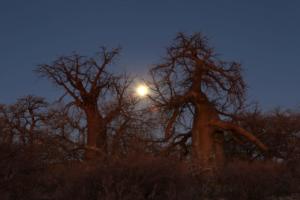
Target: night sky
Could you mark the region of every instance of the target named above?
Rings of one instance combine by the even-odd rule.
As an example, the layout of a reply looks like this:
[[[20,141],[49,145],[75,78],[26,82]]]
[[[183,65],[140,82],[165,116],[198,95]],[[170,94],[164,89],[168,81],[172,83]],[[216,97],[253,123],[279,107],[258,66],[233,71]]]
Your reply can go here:
[[[39,78],[32,72],[37,64],[49,63],[61,55],[69,55],[73,50],[84,55],[91,55],[98,51],[98,47],[105,45],[110,47],[121,46],[123,50],[117,65],[130,73],[143,77],[151,65],[159,62],[164,54],[164,50],[178,31],[189,33],[201,32],[206,35],[218,54],[226,60],[235,60],[241,62],[243,66],[245,79],[249,87],[248,92],[248,101],[258,101],[266,110],[278,106],[289,108],[300,108],[300,102],[300,25],[300,1],[253,0],[249,1],[211,0],[204,1],[200,0],[109,0],[105,1],[96,0],[0,0],[0,103],[12,103],[18,98],[28,94],[32,94],[46,97],[50,102],[58,97],[63,92],[54,87],[47,81]]]

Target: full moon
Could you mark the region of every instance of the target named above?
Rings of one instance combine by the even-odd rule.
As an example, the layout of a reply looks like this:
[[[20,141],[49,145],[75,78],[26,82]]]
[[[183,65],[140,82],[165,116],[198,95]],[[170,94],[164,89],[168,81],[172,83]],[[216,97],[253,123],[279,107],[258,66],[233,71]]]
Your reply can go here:
[[[149,94],[149,88],[145,85],[140,85],[138,86],[137,86],[136,90],[136,94],[141,97],[144,97]]]

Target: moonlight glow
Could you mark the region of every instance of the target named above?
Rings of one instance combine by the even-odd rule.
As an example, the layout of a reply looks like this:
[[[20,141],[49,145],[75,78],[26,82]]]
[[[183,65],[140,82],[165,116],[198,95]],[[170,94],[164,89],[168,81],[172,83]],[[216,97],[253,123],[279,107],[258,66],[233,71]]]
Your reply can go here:
[[[138,96],[143,97],[147,96],[149,93],[149,88],[145,85],[138,85],[136,89],[136,93]]]

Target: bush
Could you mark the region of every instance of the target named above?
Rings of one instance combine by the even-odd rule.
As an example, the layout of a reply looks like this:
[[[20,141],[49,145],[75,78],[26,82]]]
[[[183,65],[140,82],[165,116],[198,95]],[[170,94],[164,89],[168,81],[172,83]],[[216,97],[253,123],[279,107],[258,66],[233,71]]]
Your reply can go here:
[[[225,168],[220,177],[220,183],[222,187],[222,193],[224,198],[229,200],[233,199],[254,200],[266,199],[272,196],[278,197],[287,196],[293,193],[297,193],[297,185],[300,183],[288,169],[286,165],[263,161],[247,162],[236,161],[231,163]]]
[[[175,161],[151,157],[134,157],[121,160],[111,160],[104,163],[88,163],[72,165],[57,170],[54,174],[63,174],[63,176],[56,176],[55,180],[60,180],[58,182],[62,183],[57,191],[58,199],[72,199],[77,200],[84,199],[107,200],[122,199],[135,199],[139,200],[148,199],[184,199],[188,198],[189,192],[188,193],[189,187],[185,184],[189,182],[188,178],[184,176],[184,171]]]
[[[124,158],[101,160],[91,162],[69,161],[60,161],[60,163],[53,163],[45,162],[40,156],[42,153],[40,149],[34,151],[25,148],[1,145],[0,150],[0,200],[20,199],[29,200],[62,200],[69,199],[80,200],[84,199],[93,200],[112,200],[121,199],[148,200],[153,199],[158,200],[162,199],[179,200],[219,199],[234,200],[254,200],[267,199],[271,197],[281,197],[288,196],[299,193],[300,177],[298,161],[287,164],[277,164],[273,162],[247,162],[237,161],[227,164],[226,167],[215,176],[210,179],[204,175],[196,178],[191,175],[189,171],[188,163],[168,158],[155,157],[147,155],[132,155]]]

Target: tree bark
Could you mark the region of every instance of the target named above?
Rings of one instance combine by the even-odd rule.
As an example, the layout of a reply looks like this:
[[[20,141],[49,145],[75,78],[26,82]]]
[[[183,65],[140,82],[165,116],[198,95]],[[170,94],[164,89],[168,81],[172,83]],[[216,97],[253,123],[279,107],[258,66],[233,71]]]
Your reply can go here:
[[[84,109],[86,114],[87,120],[87,144],[88,148],[86,154],[86,159],[89,160],[95,159],[99,154],[100,153],[105,154],[106,152],[106,138],[107,140],[106,132],[106,128],[102,118],[98,111],[98,110],[97,106],[90,106],[85,109]]]
[[[195,109],[195,114],[192,131],[192,149],[194,158],[199,165],[199,169],[206,171],[213,171],[216,167],[220,167],[224,161],[223,146],[222,137],[215,135],[220,133],[216,133],[215,127],[210,126],[209,123],[212,120],[218,120],[219,118],[217,113],[214,107],[207,101],[198,102],[195,106],[196,110]]]

